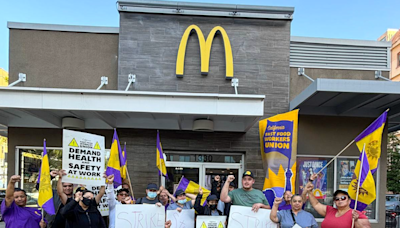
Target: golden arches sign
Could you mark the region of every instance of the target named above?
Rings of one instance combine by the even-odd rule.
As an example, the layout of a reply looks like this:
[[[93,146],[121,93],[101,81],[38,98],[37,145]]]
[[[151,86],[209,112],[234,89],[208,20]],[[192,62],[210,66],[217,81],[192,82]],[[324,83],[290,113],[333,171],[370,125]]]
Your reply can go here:
[[[188,39],[190,35],[193,31],[197,34],[199,42],[200,49],[201,67],[201,74],[207,75],[209,71],[209,64],[211,52],[212,43],[215,36],[218,31],[221,34],[223,39],[225,51],[226,73],[226,79],[232,79],[234,74],[233,69],[233,59],[232,50],[228,35],[225,30],[221,26],[217,26],[212,29],[207,38],[206,41],[200,28],[196,25],[190,25],[185,31],[183,35],[179,46],[176,65],[176,77],[183,77],[184,71],[184,65],[186,50]]]

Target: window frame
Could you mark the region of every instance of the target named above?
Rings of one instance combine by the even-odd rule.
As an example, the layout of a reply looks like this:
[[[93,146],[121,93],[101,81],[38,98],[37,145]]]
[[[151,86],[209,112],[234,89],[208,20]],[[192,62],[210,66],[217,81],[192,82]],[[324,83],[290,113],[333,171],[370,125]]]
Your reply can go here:
[[[380,169],[378,169],[376,173],[376,184],[375,182],[376,188],[376,193],[377,197],[376,198],[375,215],[375,219],[369,219],[370,223],[377,224],[379,220],[378,218],[379,214],[379,199],[380,189],[376,186],[380,186]],[[319,155],[303,154],[299,155],[299,153],[296,157],[296,163],[298,157],[305,157],[314,158],[312,157],[319,158],[326,158],[330,159],[334,158],[334,156],[328,155]],[[334,170],[334,191],[336,191],[338,187],[337,184],[338,173],[337,166],[337,159],[333,160]],[[358,159],[358,156],[340,156],[336,158],[352,159]],[[315,218],[318,223],[321,223],[324,219],[322,218]]]

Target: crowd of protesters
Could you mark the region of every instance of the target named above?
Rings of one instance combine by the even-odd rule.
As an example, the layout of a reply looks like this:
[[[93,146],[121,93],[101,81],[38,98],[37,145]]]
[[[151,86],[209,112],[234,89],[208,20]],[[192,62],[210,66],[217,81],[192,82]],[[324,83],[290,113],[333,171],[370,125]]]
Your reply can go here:
[[[294,195],[289,191],[285,192],[282,198],[276,198],[271,208],[262,191],[253,188],[255,181],[252,171],[245,171],[242,177],[242,188],[236,188],[234,175],[229,175],[223,183],[220,176],[215,176],[212,182],[211,192],[206,199],[206,203],[202,204],[203,190],[201,186],[197,195],[187,193],[179,188],[173,195],[168,190],[153,183],[148,184],[146,191],[146,196],[135,200],[129,190],[129,186],[125,184],[114,195],[114,175],[104,176],[107,187],[107,197],[109,208],[109,228],[115,228],[115,209],[117,204],[153,204],[157,207],[163,207],[167,210],[174,210],[180,211],[194,208],[198,215],[219,216],[224,215],[228,217],[231,205],[251,207],[253,212],[257,212],[260,208],[271,209],[270,218],[274,223],[279,223],[281,228],[292,227],[304,227],[317,228],[318,224],[312,214],[304,210],[304,205],[308,197],[311,204],[315,211],[325,218],[321,225],[322,228],[348,228],[353,223],[355,228],[370,227],[369,221],[365,215],[350,208],[350,198],[347,192],[339,190],[333,194],[336,208],[321,204],[312,193],[313,187],[312,182],[317,176],[311,176],[302,195]],[[30,228],[59,227],[73,228],[78,227],[96,227],[103,228],[107,227],[106,223],[98,209],[99,202],[106,191],[106,187],[102,186],[97,195],[84,187],[78,187],[73,193],[73,183],[62,182],[62,176],[66,175],[65,170],[51,172],[51,178],[58,176],[57,189],[53,191],[53,202],[56,211],[55,215],[44,214],[36,208],[26,207],[27,195],[24,189],[15,188],[15,184],[22,179],[17,175],[12,176],[7,187],[5,200],[1,203],[1,212],[7,228],[22,227]],[[171,227],[171,221],[165,221],[165,227]]]

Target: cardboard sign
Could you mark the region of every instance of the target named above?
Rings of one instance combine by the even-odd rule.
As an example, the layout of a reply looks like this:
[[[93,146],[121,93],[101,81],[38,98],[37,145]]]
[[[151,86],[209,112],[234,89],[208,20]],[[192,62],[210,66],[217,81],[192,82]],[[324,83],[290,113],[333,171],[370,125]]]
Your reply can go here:
[[[167,210],[167,220],[171,220],[172,226],[171,224],[171,228],[194,228],[194,221],[195,213],[194,209],[184,209],[180,212],[179,212],[176,210]]]
[[[63,130],[63,149],[62,168],[66,171],[67,175],[63,177],[63,182],[82,184],[93,186],[101,186],[105,185],[105,180],[103,177],[105,162],[105,140],[103,136],[67,130]]]
[[[225,228],[225,223],[227,216],[197,216],[196,221],[196,228]]]
[[[109,206],[108,202],[107,189],[105,193],[102,197],[100,201],[98,206],[98,210],[99,210],[102,216],[108,216],[109,214]],[[86,186],[87,189],[93,192],[95,196],[99,193],[100,189],[100,186]],[[122,187],[120,186],[116,189],[114,189],[114,195],[116,198],[117,194],[117,190],[121,189]]]
[[[125,205],[119,204],[116,206],[115,223],[115,227],[132,228],[164,228],[165,222],[165,209],[163,206],[159,207],[155,205]]]
[[[275,223],[270,220],[270,214],[271,210],[267,209],[259,209],[257,213],[253,212],[251,207],[237,206],[232,205],[230,209],[229,220],[228,224],[229,228],[277,228],[279,225]]]

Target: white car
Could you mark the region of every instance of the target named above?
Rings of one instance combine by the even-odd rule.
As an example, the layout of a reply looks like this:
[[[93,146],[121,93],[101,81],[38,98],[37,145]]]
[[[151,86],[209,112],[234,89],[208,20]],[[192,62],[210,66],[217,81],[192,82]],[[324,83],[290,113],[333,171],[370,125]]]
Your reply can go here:
[[[395,194],[397,195],[392,194],[394,195],[386,195],[386,200],[385,207],[386,205],[386,210],[400,212],[400,195]]]

